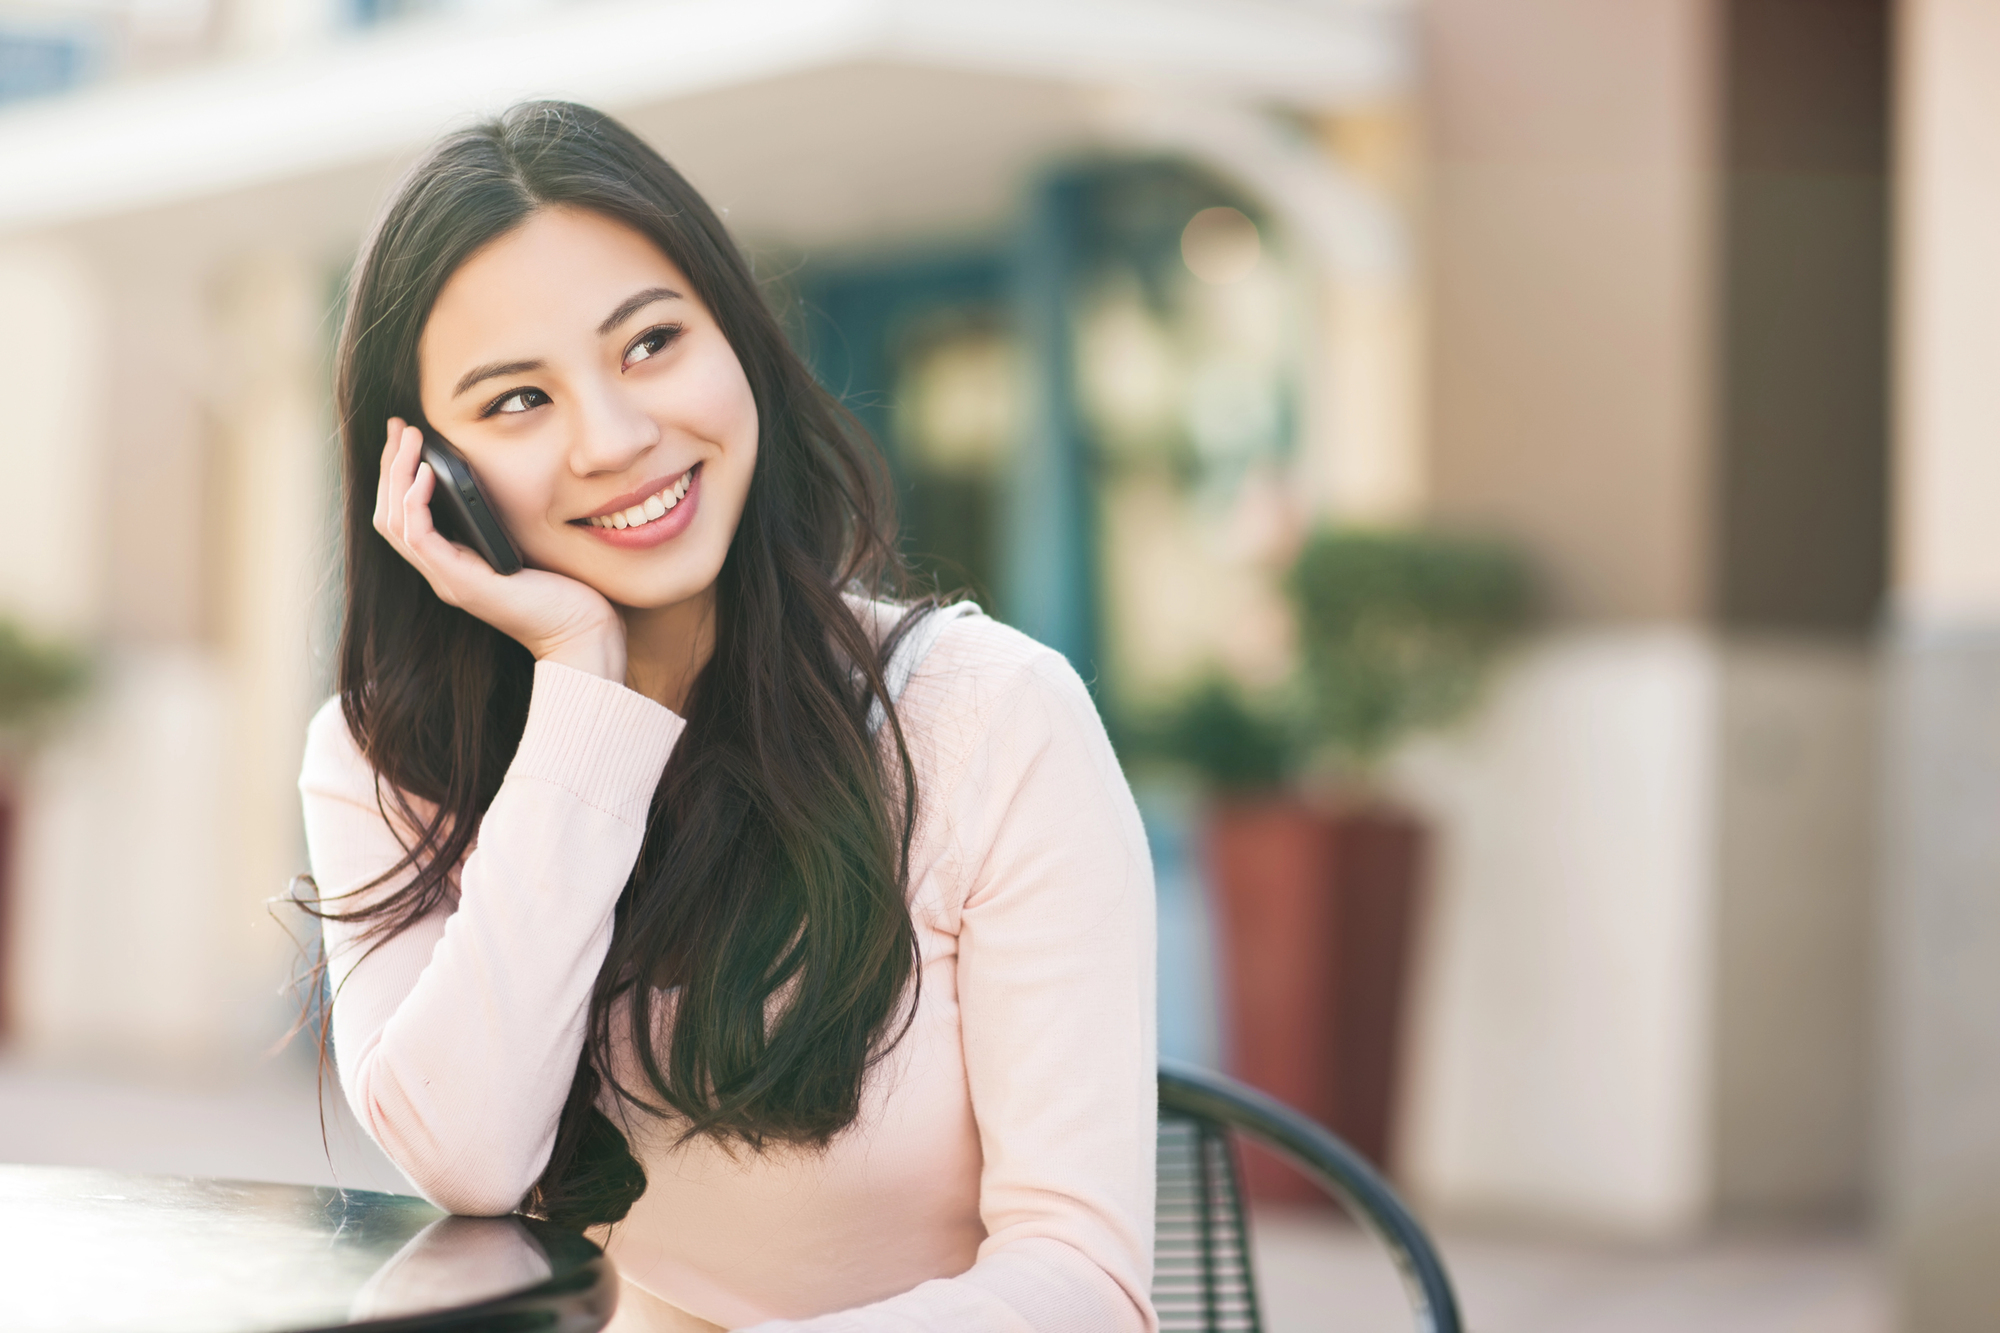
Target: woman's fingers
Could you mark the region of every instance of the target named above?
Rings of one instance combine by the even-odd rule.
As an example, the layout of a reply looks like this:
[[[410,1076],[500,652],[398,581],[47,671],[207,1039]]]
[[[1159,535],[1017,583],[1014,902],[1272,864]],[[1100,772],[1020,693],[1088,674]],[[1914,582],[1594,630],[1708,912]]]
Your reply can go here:
[[[401,552],[408,554],[403,538],[404,499],[414,481],[421,445],[421,432],[398,419],[391,419],[383,456],[374,526]]]
[[[372,518],[372,525],[378,533],[388,537],[388,519],[392,504],[390,485],[390,466],[397,437],[396,424],[392,419],[387,432],[387,438],[378,469],[377,497]]]
[[[447,539],[436,530],[430,506],[437,481],[429,463],[420,463],[404,496],[401,515],[402,547],[407,557],[421,571],[441,599],[452,605],[462,605],[466,582],[483,578],[500,578],[477,554]]]
[[[435,535],[435,528],[430,509],[430,502],[435,490],[435,473],[427,462],[420,462],[414,471],[410,484],[403,493],[403,534],[405,542],[414,549],[421,538]]]
[[[374,525],[395,550],[422,573],[442,599],[457,604],[446,582],[461,552],[436,532],[429,505],[435,490],[435,476],[429,466],[421,461],[421,432],[396,419],[391,419],[378,488]]]
[[[461,549],[437,532],[430,505],[435,492],[436,474],[426,461],[417,466],[410,485],[404,492],[401,517],[401,534],[404,547],[427,573],[439,572],[455,563],[452,559]]]

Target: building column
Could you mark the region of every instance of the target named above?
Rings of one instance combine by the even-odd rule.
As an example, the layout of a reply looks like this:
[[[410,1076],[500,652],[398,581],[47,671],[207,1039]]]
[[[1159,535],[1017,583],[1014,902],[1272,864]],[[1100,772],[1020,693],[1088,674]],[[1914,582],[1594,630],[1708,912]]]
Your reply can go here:
[[[2000,1023],[2000,370],[2000,139],[2000,10],[1982,0],[1907,0],[1900,10],[1893,669],[1887,710],[1883,940],[1886,1140],[1880,1177],[1885,1224],[1903,1329],[1915,1333],[2000,1326]]]
[[[1653,1236],[1684,1234],[1723,1218],[1851,1215],[1862,1205],[1869,1126],[1868,951],[1874,762],[1874,628],[1883,568],[1885,4],[1880,0],[1433,1],[1427,8],[1431,516],[1519,541],[1543,573],[1551,625],[1508,669],[1481,723],[1416,755],[1410,779],[1438,814],[1444,840],[1414,1058],[1407,1177],[1437,1208]]]

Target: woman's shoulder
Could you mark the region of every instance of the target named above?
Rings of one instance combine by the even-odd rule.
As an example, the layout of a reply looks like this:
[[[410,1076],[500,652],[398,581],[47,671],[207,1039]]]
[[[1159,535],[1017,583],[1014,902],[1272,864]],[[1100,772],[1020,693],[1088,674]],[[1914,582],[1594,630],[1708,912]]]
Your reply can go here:
[[[1075,678],[1075,673],[1064,656],[1019,630],[983,613],[959,615],[941,628],[919,674],[930,673],[978,683],[987,689],[1020,690],[1047,686]]]
[[[897,706],[906,731],[931,734],[948,749],[972,742],[1026,709],[1035,712],[1065,714],[1093,728],[1100,725],[1087,687],[1063,655],[1000,620],[975,612],[955,615],[939,626],[920,662],[914,664]]]
[[[1125,791],[1116,756],[1087,685],[1065,656],[1022,632],[986,616],[965,615],[946,624],[922,665],[913,673],[897,709],[925,803],[920,807],[919,838],[955,848],[949,861],[966,871],[984,862],[985,852],[1012,818],[1039,824],[1052,801],[1070,811],[1095,810],[1104,793]],[[970,888],[962,878],[941,890],[947,901]],[[1031,786],[1037,795],[1023,803]]]
[[[989,615],[970,600],[927,606],[849,594],[846,600],[877,645],[894,641],[887,667],[893,691],[907,682],[907,689],[920,692],[919,686],[946,683],[984,698],[1008,689],[1032,688],[1031,680],[1075,675],[1062,655]]]

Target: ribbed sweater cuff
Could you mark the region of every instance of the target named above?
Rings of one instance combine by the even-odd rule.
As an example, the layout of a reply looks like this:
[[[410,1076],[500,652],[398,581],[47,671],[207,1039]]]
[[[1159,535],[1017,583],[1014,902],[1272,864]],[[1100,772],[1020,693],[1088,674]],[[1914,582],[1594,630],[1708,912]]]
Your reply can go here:
[[[563,789],[589,805],[635,827],[644,826],[652,797],[673,746],[687,723],[678,714],[618,683],[550,661],[536,663],[527,722],[508,776],[537,779]]]

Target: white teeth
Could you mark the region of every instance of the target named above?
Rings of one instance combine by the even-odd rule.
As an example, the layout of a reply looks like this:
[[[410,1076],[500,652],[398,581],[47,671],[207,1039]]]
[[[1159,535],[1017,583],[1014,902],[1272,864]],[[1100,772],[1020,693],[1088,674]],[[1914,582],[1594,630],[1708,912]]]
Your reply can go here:
[[[692,468],[677,481],[661,492],[625,510],[610,515],[593,517],[586,520],[592,526],[609,529],[622,529],[639,526],[659,518],[677,506],[688,490],[692,481]]]

